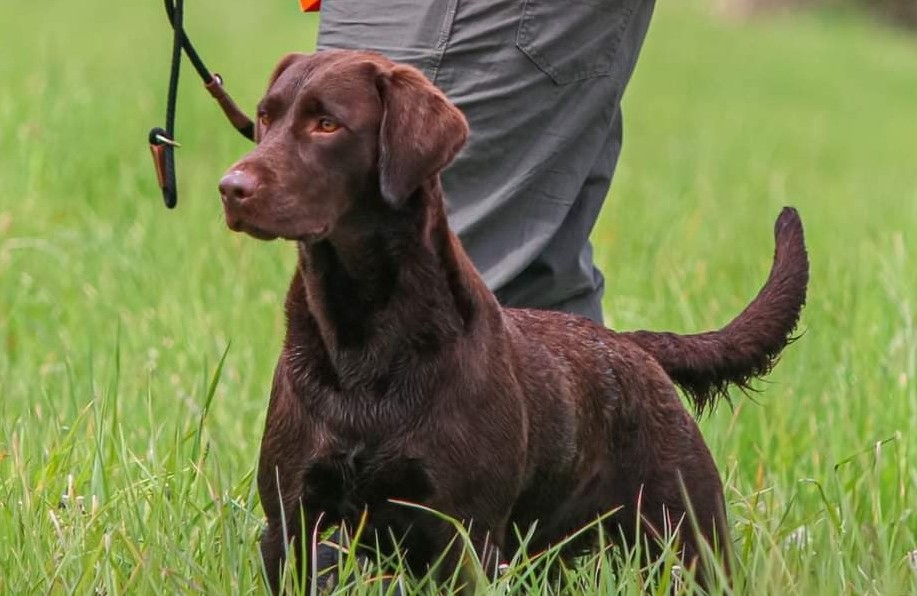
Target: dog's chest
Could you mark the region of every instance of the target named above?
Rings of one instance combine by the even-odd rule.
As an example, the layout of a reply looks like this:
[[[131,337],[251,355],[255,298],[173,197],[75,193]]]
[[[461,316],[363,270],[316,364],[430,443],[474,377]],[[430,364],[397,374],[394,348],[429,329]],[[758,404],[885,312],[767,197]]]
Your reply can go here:
[[[420,460],[382,448],[358,443],[317,456],[310,461],[305,471],[304,498],[307,509],[321,511],[332,520],[357,520],[365,509],[372,510],[387,504],[390,498],[414,502],[425,502],[432,494],[432,482],[423,464]]]

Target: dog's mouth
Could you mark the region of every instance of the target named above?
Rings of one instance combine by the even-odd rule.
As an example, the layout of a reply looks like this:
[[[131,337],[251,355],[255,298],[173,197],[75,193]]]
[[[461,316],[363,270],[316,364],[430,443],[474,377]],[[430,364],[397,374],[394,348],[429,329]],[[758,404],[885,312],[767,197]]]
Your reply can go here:
[[[259,240],[267,241],[271,241],[277,239],[278,235],[272,233],[253,226],[246,226],[241,229],[249,235]]]
[[[280,235],[263,229],[246,222],[240,218],[232,217],[227,213],[226,220],[227,225],[232,231],[239,232],[243,232],[259,240],[269,241],[277,239]]]
[[[252,224],[239,217],[234,217],[227,214],[226,219],[227,226],[233,231],[245,233],[254,238],[265,241],[271,241],[280,238],[295,241],[299,241],[309,244],[314,244],[323,240],[328,236],[330,228],[329,224],[323,224],[312,227],[301,233],[286,234],[288,233],[270,231]]]

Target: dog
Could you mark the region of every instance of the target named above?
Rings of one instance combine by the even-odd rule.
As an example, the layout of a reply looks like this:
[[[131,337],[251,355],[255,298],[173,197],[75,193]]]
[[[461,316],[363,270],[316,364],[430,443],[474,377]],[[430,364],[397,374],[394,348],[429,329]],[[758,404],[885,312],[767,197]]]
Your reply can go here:
[[[461,112],[417,70],[369,52],[335,50],[285,56],[275,69],[259,106],[255,149],[229,168],[219,185],[227,226],[263,240],[280,238],[296,242],[298,263],[286,296],[286,336],[274,376],[260,455],[258,487],[267,522],[261,545],[269,587],[278,593],[287,552],[293,552],[300,577],[310,582],[314,538],[331,526],[363,524],[366,540],[386,552],[398,547],[410,570],[421,575],[442,556],[439,567],[445,578],[462,563],[454,525],[403,501],[424,505],[464,523],[479,558],[488,571],[512,557],[526,534],[529,553],[554,545],[599,518],[607,536],[660,538],[674,531],[685,564],[696,565],[706,543],[719,552],[727,569],[730,540],[719,473],[696,424],[674,389],[678,384],[699,413],[710,409],[732,385],[742,388],[769,371],[791,338],[807,294],[808,262],[801,221],[795,210],[786,207],[777,219],[775,255],[768,281],[746,309],[721,330],[692,335],[644,331],[617,333],[584,318],[562,313],[500,307],[448,226],[439,175],[465,143],[469,128]],[[587,538],[570,543],[571,553],[592,547]]]

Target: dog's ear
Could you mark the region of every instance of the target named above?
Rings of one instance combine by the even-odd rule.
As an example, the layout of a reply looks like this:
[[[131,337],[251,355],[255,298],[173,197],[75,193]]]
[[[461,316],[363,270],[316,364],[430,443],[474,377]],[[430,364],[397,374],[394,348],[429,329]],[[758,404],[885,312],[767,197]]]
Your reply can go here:
[[[428,178],[438,173],[449,164],[464,144],[468,134],[468,125],[462,113],[414,67],[396,66],[390,70],[378,74],[376,79],[383,105],[383,113],[379,137],[379,159],[380,187],[383,198],[392,206],[398,208]]]
[[[267,87],[267,92],[271,89],[283,72],[299,59],[306,56],[306,54],[298,53],[289,53],[282,57],[270,75]],[[255,143],[261,141],[261,128],[260,119],[256,117],[255,126]]]

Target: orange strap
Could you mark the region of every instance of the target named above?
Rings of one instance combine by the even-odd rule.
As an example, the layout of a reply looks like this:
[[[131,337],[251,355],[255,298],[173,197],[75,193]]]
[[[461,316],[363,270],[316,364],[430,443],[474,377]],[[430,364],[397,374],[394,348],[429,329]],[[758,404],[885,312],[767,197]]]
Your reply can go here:
[[[319,11],[320,9],[321,0],[299,0],[301,8],[303,12],[312,12]]]

